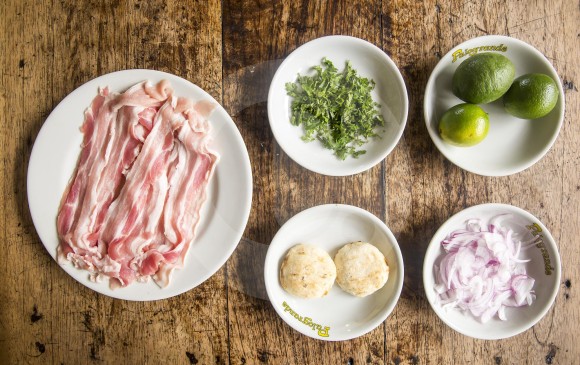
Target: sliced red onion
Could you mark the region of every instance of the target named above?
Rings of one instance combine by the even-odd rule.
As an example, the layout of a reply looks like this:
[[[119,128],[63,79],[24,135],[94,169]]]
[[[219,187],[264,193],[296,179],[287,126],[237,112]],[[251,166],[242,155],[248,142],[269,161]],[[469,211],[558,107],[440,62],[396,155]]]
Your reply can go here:
[[[465,222],[465,227],[452,232],[440,243],[446,253],[435,267],[435,290],[438,295],[439,304],[444,308],[457,308],[470,313],[484,323],[488,321],[496,315],[502,320],[507,320],[505,308],[531,305],[535,298],[534,285],[534,279],[527,275],[524,263],[529,261],[518,258],[522,248],[522,242],[514,240],[512,229],[501,226],[501,221],[509,215],[503,214],[491,218],[488,225],[484,225],[481,219],[470,219]]]

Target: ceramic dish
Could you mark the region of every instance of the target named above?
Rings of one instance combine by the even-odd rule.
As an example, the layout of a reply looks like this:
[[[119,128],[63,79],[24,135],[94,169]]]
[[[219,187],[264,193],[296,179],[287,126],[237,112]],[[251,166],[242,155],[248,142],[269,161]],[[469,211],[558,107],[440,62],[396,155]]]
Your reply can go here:
[[[397,144],[403,132],[407,120],[408,106],[407,91],[402,77],[396,65],[382,50],[367,41],[347,36],[329,36],[316,39],[305,44],[298,48],[287,57],[277,70],[271,83],[268,96],[268,116],[272,131],[279,145],[289,157],[302,166],[317,173],[333,176],[343,176],[357,174],[372,167],[384,159]],[[386,122],[384,127],[377,128],[380,138],[371,138],[363,147],[367,152],[357,158],[347,157],[346,161],[338,159],[331,150],[325,148],[317,141],[307,143],[302,140],[303,130],[302,126],[293,126],[290,122],[292,98],[286,94],[285,83],[295,82],[298,75],[314,75],[312,67],[318,65],[324,57],[332,61],[339,71],[343,70],[347,60],[351,61],[353,67],[360,75],[374,80],[377,84],[372,92],[373,99],[383,106],[379,109]]]
[[[453,329],[463,334],[474,338],[485,339],[501,339],[513,336],[525,331],[538,322],[547,312],[553,303],[559,289],[561,273],[561,263],[556,243],[547,228],[533,215],[519,208],[510,205],[498,204],[484,204],[468,208],[456,214],[446,221],[435,234],[430,243],[426,252],[423,268],[423,280],[427,298],[433,309],[443,322]],[[534,290],[537,296],[532,305],[506,309],[507,321],[502,321],[496,315],[489,322],[483,323],[468,313],[464,313],[457,308],[443,309],[436,301],[434,264],[445,254],[440,242],[451,232],[464,226],[467,219],[478,218],[487,221],[498,214],[510,214],[502,221],[501,226],[511,228],[514,232],[514,238],[524,241],[533,240],[529,247],[522,249],[520,258],[531,260],[525,264],[527,274],[535,279]]]
[[[529,44],[511,37],[491,35],[471,39],[453,48],[442,58],[434,69],[428,81],[424,96],[424,116],[428,132],[437,148],[449,161],[466,170],[480,175],[491,176],[503,176],[517,173],[531,166],[542,158],[552,146],[557,137],[564,119],[564,94],[560,79],[557,73],[545,56]],[[531,72],[548,74],[558,85],[560,96],[555,108],[545,117],[534,120],[523,120],[512,116],[504,110],[501,99],[488,104],[480,105],[489,115],[490,127],[487,137],[478,145],[466,148],[449,145],[442,140],[438,132],[439,119],[448,108],[464,102],[452,94],[452,77],[458,65],[469,56],[458,57],[479,47],[494,47],[493,52],[501,53],[511,60],[516,70],[515,78]]]
[[[201,213],[202,218],[196,230],[196,237],[187,254],[184,268],[175,270],[168,288],[161,289],[152,280],[147,283],[134,283],[126,287],[113,290],[109,289],[108,282],[96,283],[90,281],[88,272],[74,268],[70,263],[62,266],[67,273],[82,284],[100,293],[117,298],[142,301],[162,299],[177,295],[195,287],[215,273],[227,260],[239,242],[248,218],[251,204],[252,186],[250,162],[246,148],[239,132],[227,112],[219,104],[209,117],[212,127],[213,147],[221,156],[208,189],[208,196]],[[109,86],[111,90],[122,91],[136,83],[148,79],[155,82],[165,79],[171,82],[176,95],[189,97],[195,100],[209,100],[217,103],[209,94],[190,82],[174,75],[152,70],[127,70],[104,75],[86,83],[75,90],[62,101],[48,117],[38,135],[31,154],[28,172],[28,201],[34,225],[41,240],[52,257],[56,256],[58,241],[56,226],[56,218],[61,198],[76,165],[80,150],[82,135],[79,129],[83,121],[83,113],[97,93],[99,87]]]
[[[347,340],[363,335],[380,325],[389,315],[398,301],[402,288],[404,273],[403,261],[397,241],[387,226],[374,215],[358,207],[343,205],[330,204],[313,207],[296,215],[285,223],[276,234],[270,245],[266,256],[264,274],[268,297],[279,316],[290,326],[301,333],[316,339],[331,341]],[[279,277],[280,265],[288,250],[299,242],[315,245],[329,253],[332,258],[343,245],[356,241],[363,241],[373,244],[383,253],[389,266],[389,277],[387,283],[375,293],[363,298],[353,296],[343,291],[336,283],[325,297],[313,299],[303,299],[289,294],[280,286]]]

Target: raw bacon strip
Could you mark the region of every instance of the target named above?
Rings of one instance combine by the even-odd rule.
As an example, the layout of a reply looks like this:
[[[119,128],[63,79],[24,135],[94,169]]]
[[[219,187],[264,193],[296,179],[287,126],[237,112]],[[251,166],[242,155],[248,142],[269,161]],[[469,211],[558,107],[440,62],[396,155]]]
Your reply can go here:
[[[97,124],[94,120],[99,117],[99,113],[109,93],[106,87],[93,100],[91,105],[85,112],[85,120],[81,129],[84,134],[81,152],[74,176],[68,186],[63,198],[57,219],[57,228],[61,243],[59,249],[63,248],[67,252],[73,251],[67,243],[71,240],[63,237],[73,230],[73,226],[78,218],[78,212],[77,208],[80,201],[84,200],[84,195],[88,178],[88,170],[91,166],[91,161],[96,153],[101,147],[105,140],[104,133],[99,133],[101,129],[106,129],[109,125],[102,125],[111,121],[101,119],[101,123]]]
[[[171,97],[171,89],[167,83],[162,82],[156,85],[141,83],[122,94],[110,95],[106,89],[93,102],[86,116],[82,131],[85,135],[83,146],[77,169],[65,196],[57,221],[60,240],[59,256],[65,257],[76,265],[93,273],[92,278],[108,275],[112,287],[127,285],[134,281],[145,281],[152,277],[161,288],[167,285],[173,269],[183,266],[184,257],[194,237],[195,230],[200,218],[200,210],[206,198],[207,186],[220,156],[208,149],[210,125],[206,117],[213,109],[213,104],[205,101],[193,103],[190,99]]]
[[[111,203],[123,182],[125,173],[130,167],[138,153],[142,143],[137,136],[146,134],[146,125],[141,132],[137,132],[140,124],[144,124],[162,104],[173,91],[166,82],[154,86],[147,82],[143,82],[132,87],[122,94],[110,93],[106,87],[93,101],[90,108],[85,112],[85,120],[81,129],[84,135],[81,153],[74,176],[68,187],[57,218],[57,230],[60,238],[59,257],[61,261],[69,255],[74,255],[70,259],[82,268],[94,269],[91,260],[83,260],[86,255],[93,255],[98,259],[103,259],[106,253],[106,247],[98,244],[99,231]]]
[[[217,155],[207,150],[209,126],[206,119],[195,110],[193,104],[185,99],[173,99],[161,108],[154,123],[154,127],[144,144],[141,152],[127,177],[127,182],[116,200],[111,206],[111,213],[103,231],[102,239],[108,246],[108,255],[122,265],[118,273],[107,273],[125,286],[136,279],[143,280],[151,275],[162,288],[168,284],[170,273],[175,267],[182,267],[184,255],[193,239],[195,228],[199,219],[199,212],[206,197],[206,187],[218,159]],[[198,133],[193,131],[192,125],[199,129]]]
[[[111,276],[119,280],[122,285],[126,285],[134,281],[140,273],[129,266],[134,259],[139,257],[146,247],[150,246],[156,238],[156,234],[163,209],[169,184],[167,179],[168,165],[174,157],[174,142],[171,105],[167,102],[158,113],[152,130],[145,142],[139,155],[127,177],[127,181],[111,208],[111,213],[103,229],[102,240],[108,247],[108,255],[122,265],[119,273],[107,273]]]
[[[179,99],[176,111],[182,111],[187,116],[187,120],[178,131],[177,138],[181,142],[178,146],[178,163],[175,167],[174,171],[170,171],[170,189],[166,200],[164,222],[164,233],[168,241],[175,247],[160,258],[158,255],[150,255],[143,261],[142,272],[146,274],[155,272],[154,278],[160,285],[165,286],[169,281],[171,271],[176,267],[182,267],[185,255],[194,236],[195,228],[199,222],[200,216],[200,210],[207,197],[207,186],[219,159],[218,155],[208,148],[209,140],[208,135],[209,125],[202,113],[209,113],[208,104],[203,102],[192,105],[185,99]],[[181,169],[187,172],[186,174],[175,173]],[[159,269],[155,270],[158,265]]]

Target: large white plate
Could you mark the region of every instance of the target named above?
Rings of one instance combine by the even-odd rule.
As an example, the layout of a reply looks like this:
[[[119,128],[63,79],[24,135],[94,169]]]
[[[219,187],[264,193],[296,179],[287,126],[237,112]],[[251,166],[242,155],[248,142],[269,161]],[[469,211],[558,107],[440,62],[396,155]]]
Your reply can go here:
[[[448,326],[462,334],[479,339],[501,339],[510,337],[523,332],[537,323],[548,311],[554,302],[559,288],[561,275],[561,262],[556,243],[549,231],[536,217],[524,210],[511,205],[490,203],[470,207],[454,215],[443,224],[434,235],[426,251],[423,267],[423,281],[427,298],[434,311]],[[522,249],[520,259],[529,260],[525,265],[527,274],[535,279],[534,290],[537,296],[536,300],[529,306],[506,309],[507,321],[502,321],[496,316],[486,323],[482,323],[470,314],[463,312],[457,308],[444,309],[436,301],[434,264],[441,259],[445,252],[441,246],[441,241],[452,231],[465,227],[465,222],[469,219],[478,218],[485,222],[501,214],[507,214],[506,218],[501,221],[501,226],[511,228],[515,239],[525,242],[534,239],[530,247]]]
[[[439,62],[432,72],[427,84],[424,97],[424,115],[427,129],[433,142],[439,150],[449,161],[466,170],[483,176],[503,176],[518,173],[533,165],[545,155],[556,140],[564,118],[564,93],[558,74],[543,54],[530,45],[520,40],[505,36],[490,35],[471,39],[451,49]],[[519,119],[508,114],[504,109],[501,99],[488,104],[480,105],[489,115],[490,127],[487,137],[480,143],[472,147],[458,147],[447,144],[439,137],[438,127],[439,119],[448,108],[464,102],[452,94],[452,77],[458,65],[469,56],[454,59],[454,54],[459,51],[466,52],[488,46],[498,47],[502,50],[495,51],[508,57],[514,65],[516,70],[515,78],[528,73],[544,73],[553,78],[558,85],[560,96],[555,108],[547,116],[534,120]]]
[[[34,224],[40,238],[51,256],[55,259],[58,243],[56,219],[61,198],[76,165],[80,150],[82,135],[79,129],[83,121],[83,113],[97,94],[98,88],[107,86],[114,91],[122,91],[140,81],[149,80],[156,82],[165,79],[170,81],[177,95],[199,100],[210,100],[218,105],[209,117],[212,128],[211,134],[213,138],[212,147],[221,156],[208,189],[208,199],[203,207],[195,238],[187,254],[184,268],[176,270],[168,287],[161,289],[152,280],[147,283],[133,283],[127,287],[111,290],[107,280],[101,283],[91,282],[87,271],[75,269],[70,263],[62,266],[67,273],[82,284],[102,294],[121,299],[142,301],[163,299],[180,294],[195,287],[213,275],[227,260],[239,242],[247,222],[251,205],[252,181],[249,157],[240,133],[228,113],[206,92],[192,83],[174,75],[152,70],[125,70],[104,75],[88,82],[76,89],[61,102],[48,117],[38,135],[30,157],[27,185],[29,206]]]
[[[385,223],[367,211],[350,205],[330,204],[313,207],[301,212],[290,219],[279,230],[269,246],[265,261],[264,276],[268,296],[276,311],[285,322],[299,332],[313,338],[329,341],[338,341],[351,339],[363,335],[380,325],[389,315],[397,303],[402,289],[404,274],[403,259],[396,239]],[[325,297],[313,299],[303,299],[290,294],[281,287],[279,280],[280,265],[287,251],[296,244],[302,243],[316,245],[329,253],[332,258],[342,246],[355,241],[363,241],[374,245],[383,253],[389,266],[389,277],[387,283],[375,293],[363,298],[353,296],[340,289],[336,283]],[[321,325],[322,331],[314,330],[308,325],[309,321]],[[328,331],[323,329],[329,327]]]
[[[347,36],[326,36],[308,42],[296,49],[285,59],[276,72],[270,85],[268,97],[268,114],[270,126],[279,145],[289,157],[302,166],[312,171],[329,176],[343,176],[356,174],[371,168],[383,160],[395,148],[403,133],[406,124],[408,111],[408,99],[405,83],[396,65],[387,54],[373,44],[358,38]],[[290,123],[292,98],[286,94],[285,83],[295,82],[298,75],[314,75],[313,66],[319,65],[324,57],[330,60],[341,73],[344,68],[346,61],[350,62],[359,75],[374,80],[376,85],[371,93],[373,100],[381,104],[380,111],[385,121],[385,126],[375,129],[380,137],[370,138],[361,148],[367,152],[357,158],[348,157],[344,160],[338,159],[331,150],[324,148],[320,141],[305,142],[300,138],[304,135],[303,126],[295,126]]]

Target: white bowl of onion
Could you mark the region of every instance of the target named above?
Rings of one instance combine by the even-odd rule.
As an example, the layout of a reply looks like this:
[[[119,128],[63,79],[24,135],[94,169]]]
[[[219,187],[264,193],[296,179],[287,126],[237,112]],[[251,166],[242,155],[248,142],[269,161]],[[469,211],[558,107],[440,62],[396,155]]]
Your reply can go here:
[[[556,243],[547,228],[533,215],[517,207],[503,204],[483,204],[468,208],[456,214],[446,221],[434,235],[426,251],[423,268],[423,280],[427,299],[439,318],[453,329],[465,335],[480,339],[502,339],[517,335],[532,327],[547,313],[554,301],[558,291],[561,275],[561,263]]]

